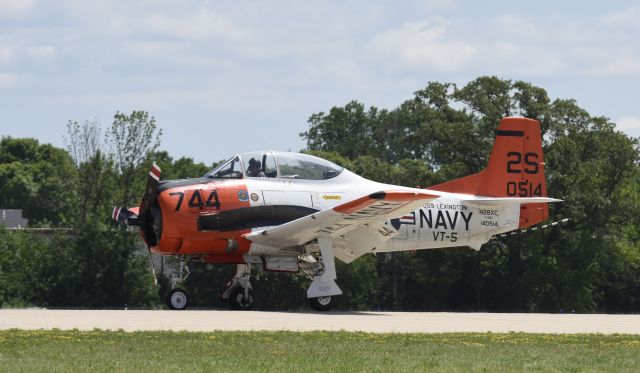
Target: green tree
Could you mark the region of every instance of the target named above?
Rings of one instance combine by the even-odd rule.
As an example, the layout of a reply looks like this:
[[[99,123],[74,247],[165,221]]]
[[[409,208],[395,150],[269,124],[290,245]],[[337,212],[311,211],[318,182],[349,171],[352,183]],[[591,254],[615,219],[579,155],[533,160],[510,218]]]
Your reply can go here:
[[[103,139],[100,123],[86,121],[81,124],[75,121],[69,121],[67,125],[67,134],[64,139],[68,151],[75,163],[76,181],[74,191],[76,198],[76,205],[74,209],[76,218],[74,223],[78,226],[82,226],[89,221],[102,227],[109,226],[108,220],[112,208],[117,202],[113,197],[118,188],[116,182],[117,176],[114,166],[113,158],[106,150],[106,145]]]
[[[0,205],[4,208],[14,208],[23,210],[23,215],[30,219],[30,225],[35,226],[42,225],[67,226],[71,218],[70,213],[72,209],[72,194],[67,191],[73,189],[74,181],[73,164],[67,152],[48,144],[40,144],[36,139],[15,139],[8,137],[3,137],[0,141]]]
[[[121,177],[122,192],[120,206],[129,206],[139,199],[139,191],[143,190],[143,186],[146,181],[144,177],[145,171],[139,169],[144,161],[148,160],[153,153],[159,147],[162,130],[157,128],[155,118],[144,111],[134,111],[129,115],[118,112],[114,115],[114,121],[107,133],[108,140],[113,149],[115,163]]]

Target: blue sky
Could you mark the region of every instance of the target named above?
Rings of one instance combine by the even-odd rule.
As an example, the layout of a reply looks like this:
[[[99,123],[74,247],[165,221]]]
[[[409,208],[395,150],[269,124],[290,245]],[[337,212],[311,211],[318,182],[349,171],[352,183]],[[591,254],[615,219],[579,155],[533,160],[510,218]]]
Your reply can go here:
[[[162,146],[175,157],[189,156],[209,164],[235,153],[258,149],[299,150],[305,146],[298,133],[306,130],[309,115],[356,99],[368,105],[393,108],[431,81],[446,81],[463,84],[483,74],[528,81],[547,89],[551,98],[573,98],[593,115],[606,115],[632,136],[640,136],[640,5],[632,1],[538,1],[534,2],[429,0],[417,1],[177,1],[140,0],[118,1],[79,1],[0,0],[0,136],[32,137],[61,146],[67,120],[96,120],[108,127],[115,111],[148,110],[164,130]]]

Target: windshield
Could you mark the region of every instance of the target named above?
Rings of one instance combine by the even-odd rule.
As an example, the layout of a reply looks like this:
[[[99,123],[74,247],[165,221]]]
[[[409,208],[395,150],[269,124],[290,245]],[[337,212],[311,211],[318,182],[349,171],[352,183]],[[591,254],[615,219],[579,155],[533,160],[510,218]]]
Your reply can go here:
[[[239,157],[235,155],[235,157],[223,163],[205,175],[205,177],[212,178],[226,178],[241,179],[243,176],[242,168]]]
[[[281,178],[305,179],[312,180],[321,180],[330,179],[337,176],[342,172],[343,168],[323,159],[305,154],[301,153],[277,153],[276,158]]]

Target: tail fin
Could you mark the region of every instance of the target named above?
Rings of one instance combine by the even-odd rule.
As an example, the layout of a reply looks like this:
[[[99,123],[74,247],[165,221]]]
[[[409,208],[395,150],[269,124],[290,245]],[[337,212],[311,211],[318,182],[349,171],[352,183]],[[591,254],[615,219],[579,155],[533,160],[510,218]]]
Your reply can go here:
[[[540,125],[538,121],[525,118],[503,118],[497,130],[495,142],[486,168],[481,172],[431,187],[428,189],[446,192],[468,194],[491,197],[547,197]],[[520,219],[520,229],[540,223],[548,218],[548,207],[546,203],[521,204]]]

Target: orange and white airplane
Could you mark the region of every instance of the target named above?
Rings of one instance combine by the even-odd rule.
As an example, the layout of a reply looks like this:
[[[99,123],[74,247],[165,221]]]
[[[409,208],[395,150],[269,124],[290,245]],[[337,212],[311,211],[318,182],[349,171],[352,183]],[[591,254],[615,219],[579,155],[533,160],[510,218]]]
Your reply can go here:
[[[522,118],[505,118],[500,122],[487,168],[481,172],[425,189],[405,187],[370,181],[328,161],[307,154],[267,151],[238,154],[200,178],[160,181],[160,169],[154,164],[149,174],[147,186],[139,208],[115,208],[113,214],[115,220],[140,227],[142,237],[151,252],[161,255],[174,255],[180,258],[180,270],[173,276],[172,289],[167,298],[168,307],[183,310],[188,304],[188,293],[175,285],[189,273],[183,264],[192,261],[235,264],[237,269],[222,295],[234,309],[252,309],[253,293],[249,279],[252,266],[260,266],[263,270],[295,273],[302,270],[312,280],[306,295],[314,309],[324,311],[331,309],[337,296],[343,294],[336,282],[335,257],[347,263],[369,253],[465,246],[478,250],[495,235],[528,227],[548,219],[548,203],[560,200],[547,197],[540,127],[539,121]]]

